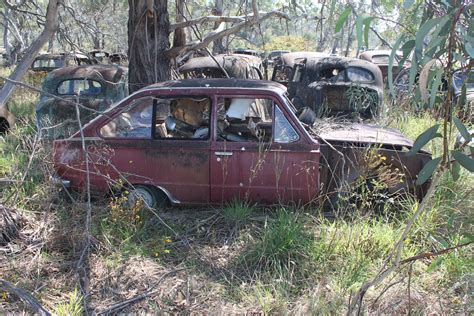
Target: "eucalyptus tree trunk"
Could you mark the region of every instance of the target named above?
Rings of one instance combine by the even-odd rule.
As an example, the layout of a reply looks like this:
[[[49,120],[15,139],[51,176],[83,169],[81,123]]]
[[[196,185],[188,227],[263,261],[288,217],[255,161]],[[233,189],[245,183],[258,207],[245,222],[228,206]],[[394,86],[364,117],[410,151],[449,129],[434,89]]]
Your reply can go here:
[[[133,92],[146,86],[154,83],[169,80],[171,72],[170,61],[165,52],[170,48],[169,37],[169,17],[167,8],[168,4],[167,0],[129,0],[128,40],[129,48],[128,54],[129,58],[129,91]]]
[[[214,40],[213,45],[213,51],[212,51],[214,55],[218,54],[223,53],[225,52],[225,48],[223,45],[222,37],[218,39]],[[214,15],[218,16],[222,16],[223,12],[223,0],[215,0],[215,6],[213,12]],[[221,23],[225,23],[223,22],[215,22],[214,27],[214,29],[218,29]]]
[[[15,81],[21,80],[31,65],[34,59],[42,48],[49,40],[56,30],[58,26],[58,11],[61,0],[49,0],[46,16],[46,21],[42,32],[32,43],[26,51],[24,56],[9,78]],[[15,119],[13,115],[9,111],[6,105],[9,98],[14,91],[16,86],[12,82],[6,81],[3,87],[0,91],[0,133],[13,126]]]
[[[177,47],[184,46],[186,43],[186,36],[185,29],[183,28],[178,28],[174,31],[173,40],[173,47]],[[182,22],[185,20],[184,11],[185,0],[176,0],[176,23]]]

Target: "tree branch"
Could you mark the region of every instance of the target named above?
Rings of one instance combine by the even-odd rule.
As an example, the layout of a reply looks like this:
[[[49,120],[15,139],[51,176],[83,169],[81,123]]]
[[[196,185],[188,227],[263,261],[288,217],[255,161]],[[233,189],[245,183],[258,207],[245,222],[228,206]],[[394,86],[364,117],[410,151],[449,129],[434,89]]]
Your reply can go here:
[[[176,29],[180,28],[193,26],[198,24],[202,24],[212,22],[218,22],[216,23],[224,22],[237,23],[245,21],[245,17],[243,16],[218,16],[213,15],[209,16],[206,16],[177,23],[170,25],[170,31],[172,32]]]
[[[172,58],[192,50],[196,50],[201,49],[207,47],[211,43],[216,40],[224,37],[238,32],[244,28],[260,23],[269,18],[275,16],[289,20],[291,20],[288,15],[280,11],[273,11],[266,13],[260,13],[261,17],[258,19],[248,19],[231,27],[224,30],[215,30],[204,37],[202,41],[190,43],[184,46],[170,49],[167,52],[168,57]],[[248,15],[247,18],[254,16],[252,15]]]
[[[42,316],[48,316],[52,314],[44,308],[35,298],[24,290],[20,288],[14,286],[10,283],[4,280],[0,279],[0,289],[4,291],[12,294],[18,297],[19,298],[33,309],[35,313],[37,313]]]

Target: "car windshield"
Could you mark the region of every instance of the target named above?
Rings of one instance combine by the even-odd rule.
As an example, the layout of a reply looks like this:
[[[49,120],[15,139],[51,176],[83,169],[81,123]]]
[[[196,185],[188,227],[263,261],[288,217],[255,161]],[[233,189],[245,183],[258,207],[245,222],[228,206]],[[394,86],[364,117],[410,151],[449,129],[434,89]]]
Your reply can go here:
[[[347,69],[347,73],[348,79],[352,82],[360,82],[358,83],[371,82],[375,80],[374,75],[369,71],[368,70],[357,67],[348,67]]]

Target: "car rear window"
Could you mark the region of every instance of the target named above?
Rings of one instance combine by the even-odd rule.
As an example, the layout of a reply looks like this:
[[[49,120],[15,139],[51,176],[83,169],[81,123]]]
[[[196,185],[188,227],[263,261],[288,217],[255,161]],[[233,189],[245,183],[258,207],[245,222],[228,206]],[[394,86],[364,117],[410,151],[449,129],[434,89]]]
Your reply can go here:
[[[65,64],[64,60],[60,59],[39,59],[34,61],[32,68],[59,68],[64,66]]]
[[[103,88],[101,83],[97,81],[88,79],[73,79],[67,80],[61,82],[58,86],[57,91],[59,95],[98,95],[102,93]]]
[[[388,64],[389,62],[389,55],[374,55],[372,58],[372,62],[378,64]]]

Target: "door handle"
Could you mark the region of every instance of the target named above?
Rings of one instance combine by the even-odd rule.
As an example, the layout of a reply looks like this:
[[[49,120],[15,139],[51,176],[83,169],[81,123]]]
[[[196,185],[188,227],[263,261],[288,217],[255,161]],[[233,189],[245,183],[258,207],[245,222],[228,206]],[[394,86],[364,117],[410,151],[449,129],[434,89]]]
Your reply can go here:
[[[231,152],[224,152],[216,151],[215,154],[217,156],[231,156],[234,154]]]

